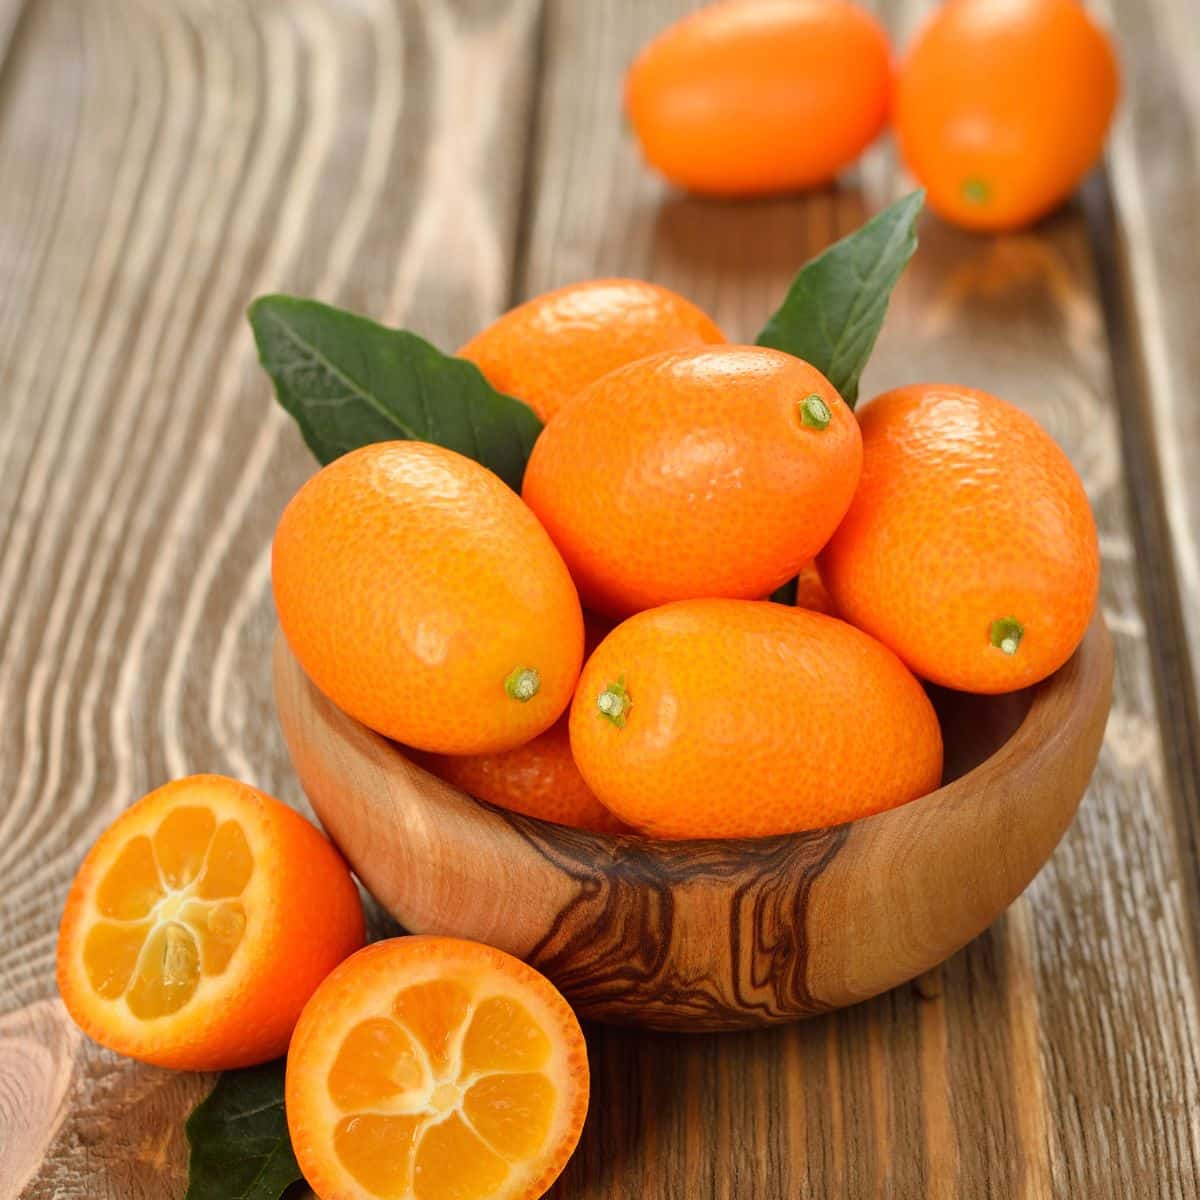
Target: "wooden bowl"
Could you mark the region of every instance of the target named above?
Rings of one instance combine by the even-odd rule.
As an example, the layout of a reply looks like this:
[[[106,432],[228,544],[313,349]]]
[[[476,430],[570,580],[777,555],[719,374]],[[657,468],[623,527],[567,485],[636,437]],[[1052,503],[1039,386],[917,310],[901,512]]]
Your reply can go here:
[[[371,893],[410,931],[461,936],[490,943],[529,961],[555,982],[583,1017],[660,1029],[723,1030],[791,1021],[873,996],[935,966],[985,929],[1021,893],[1049,856],[1073,819],[1098,755],[1110,702],[1113,651],[1103,619],[1097,614],[1075,656],[1053,677],[1024,692],[994,697],[935,692],[946,740],[948,783],[917,801],[842,827],[749,840],[672,842],[586,833],[510,813],[476,801],[409,762],[397,746],[346,716],[316,690],[277,636],[274,669],[278,711],[295,770],[320,819]]]

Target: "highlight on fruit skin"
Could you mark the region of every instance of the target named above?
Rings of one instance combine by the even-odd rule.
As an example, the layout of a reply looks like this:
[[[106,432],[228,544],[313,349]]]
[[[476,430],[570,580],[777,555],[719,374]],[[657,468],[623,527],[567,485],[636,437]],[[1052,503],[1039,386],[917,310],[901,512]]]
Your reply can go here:
[[[399,441],[367,445],[328,464],[300,488],[280,517],[272,548],[272,584],[280,625],[293,654],[316,687],[352,717],[394,740],[434,753],[490,754],[519,745],[548,729],[567,708],[582,660],[583,621],[577,592],[560,555],[528,506],[491,471],[455,452],[427,443]]]
[[[942,217],[968,229],[997,232],[1023,228],[1054,210],[1072,193],[1100,157],[1120,93],[1119,66],[1112,40],[1078,0],[949,0],[932,11],[903,58],[897,77],[894,124],[899,150],[910,171],[926,189],[929,205]]]
[[[293,1148],[304,1176],[320,1197],[349,1200],[535,1200],[552,1185],[575,1149],[588,1110],[589,1076],[586,1048],[577,1018],[552,984],[524,962],[489,946],[452,937],[400,937],[370,945],[340,965],[316,991],[298,1022],[287,1060],[286,1112]]]
[[[954,384],[924,384],[893,389],[858,410],[864,442],[863,474],[850,510],[818,559],[821,576],[840,614],[888,645],[917,675],[944,686],[978,693],[999,693],[1026,687],[1047,677],[1068,661],[1085,634],[1097,600],[1100,576],[1099,536],[1084,487],[1066,454],[1031,416],[987,392]]]
[[[870,12],[850,0],[719,0],[684,17],[647,43],[630,67],[625,82],[625,109],[646,161],[674,184],[697,193],[725,196],[754,196],[823,185],[852,163],[881,132],[887,117],[891,85],[891,53],[886,31]]]
[[[118,816],[89,851],[69,891],[59,933],[57,972],[59,991],[70,1015],[93,1040],[121,1054],[156,1065],[191,1070],[223,1070],[267,1061],[283,1054],[302,1007],[327,972],[364,942],[364,920],[357,889],[344,861],[320,831],[286,805],[245,784],[217,775],[198,775],[167,783]]]
[[[814,829],[853,820],[899,805],[937,788],[942,772],[942,739],[936,715],[921,685],[888,648],[845,622],[810,611],[759,601],[708,599],[677,602],[636,614],[611,632],[585,665],[571,710],[570,737],[577,764],[597,796],[617,815],[643,834],[667,839],[752,837]],[[604,701],[613,694],[613,680],[621,681],[622,721],[609,720]]]
[[[655,355],[612,371],[579,394],[538,437],[526,470],[522,494],[562,554],[586,607],[616,617],[677,599],[711,597],[760,598],[790,579],[825,543],[850,503],[860,472],[861,446],[857,421],[829,381],[816,368],[791,355],[766,347],[729,345]],[[823,425],[806,424],[801,414],[815,395],[822,403]]]
[[[507,312],[459,348],[458,355],[475,363],[495,388],[527,403],[545,423],[582,389],[611,370],[654,353],[726,341],[719,327],[695,304],[670,289],[640,279],[604,278],[573,283],[534,297]]]

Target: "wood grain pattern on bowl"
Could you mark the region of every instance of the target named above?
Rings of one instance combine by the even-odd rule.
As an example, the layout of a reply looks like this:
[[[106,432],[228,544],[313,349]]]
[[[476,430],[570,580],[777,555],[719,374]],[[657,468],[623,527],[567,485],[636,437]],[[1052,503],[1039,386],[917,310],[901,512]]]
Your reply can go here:
[[[587,833],[523,817],[478,802],[411,763],[397,746],[347,717],[313,687],[279,636],[275,648],[275,698],[292,761],[317,814],[372,894],[409,930],[479,938],[530,961],[554,981],[584,1017],[653,1028],[717,1030],[785,1022],[865,999],[928,970],[985,929],[1027,886],[1071,823],[1095,763],[1109,710],[1113,649],[1099,613],[1074,657],[1052,677],[1027,691],[997,698],[935,693],[947,743],[947,783],[924,799],[833,830],[749,840],[672,842]]]

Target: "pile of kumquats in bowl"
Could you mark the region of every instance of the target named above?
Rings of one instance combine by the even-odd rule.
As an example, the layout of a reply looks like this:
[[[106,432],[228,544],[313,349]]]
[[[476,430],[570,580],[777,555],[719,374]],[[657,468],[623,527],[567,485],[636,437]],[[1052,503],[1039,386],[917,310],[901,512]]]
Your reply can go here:
[[[648,281],[605,278],[571,285],[521,304],[449,356],[417,336],[310,300],[267,295],[249,311],[261,361],[322,467],[285,506],[274,537],[271,580],[280,624],[290,650],[316,688],[352,718],[406,747],[423,766],[480,799],[541,819],[636,839],[744,838],[829,827],[897,807],[938,788],[944,763],[941,729],[923,684],[991,695],[1029,687],[1060,669],[1078,647],[1096,606],[1100,567],[1097,533],[1084,488],[1063,451],[1019,406],[961,382],[910,383],[856,408],[859,381],[895,284],[915,249],[920,192],[905,197],[805,265],[754,344],[735,344],[689,299]],[[87,855],[68,897],[58,950],[59,991],[76,1022],[105,1047],[162,1067],[233,1071],[192,1119],[191,1200],[220,1195],[247,1162],[215,1110],[240,1088],[263,1089],[271,1189],[305,1177],[321,1198],[535,1198],[553,1183],[576,1145],[588,1106],[588,1062],[579,1023],[556,988],[529,966],[490,946],[446,937],[397,937],[364,948],[364,911],[350,869],[317,827],[256,788],[215,774],[169,782],[124,812]],[[1099,151],[1117,87],[1111,49],[1074,0],[953,0],[932,19],[893,82],[887,43],[872,19],[843,0],[724,0],[663,33],[631,67],[626,104],[647,158],[693,190],[739,195],[824,182],[862,150],[893,110],[905,155],[938,210],[981,228],[1032,219],[1067,195]],[[1017,81],[1052,50],[1061,66],[1018,97]],[[1001,8],[1027,39],[1000,36]],[[1003,136],[1034,114],[1026,142]]]

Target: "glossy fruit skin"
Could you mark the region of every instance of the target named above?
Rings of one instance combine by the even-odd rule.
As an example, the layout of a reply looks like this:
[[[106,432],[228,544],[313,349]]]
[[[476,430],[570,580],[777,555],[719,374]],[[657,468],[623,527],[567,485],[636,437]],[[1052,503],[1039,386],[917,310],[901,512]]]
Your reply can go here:
[[[920,684],[890,651],[867,635],[834,618],[769,602],[693,599],[637,614],[616,628],[585,664],[569,719],[572,747],[583,775],[609,808],[641,832],[661,838],[750,837],[830,826],[896,806],[938,787],[942,765],[942,742],[936,715]],[[602,714],[597,700],[616,681],[630,700],[622,728]]]
[[[527,469],[522,493],[564,556],[586,606],[616,617],[677,599],[710,596],[760,598],[793,576],[826,542],[851,500],[861,466],[860,436],[855,418],[828,380],[809,364],[779,351],[760,347],[730,346],[657,355],[618,369],[584,390],[538,437]],[[804,423],[804,406],[811,396],[828,411],[824,429]]]
[[[321,984],[302,1013],[289,1049],[285,1085],[285,1107],[290,1138],[304,1178],[322,1200],[365,1200],[373,1194],[347,1178],[330,1147],[329,1124],[341,1115],[329,1096],[327,1084],[330,1040],[345,1034],[345,1025],[363,1016],[386,1015],[395,992],[410,984],[454,978],[456,972],[468,972],[484,994],[509,995],[537,1014],[555,1044],[555,1056],[562,1061],[557,1081],[559,1114],[547,1146],[536,1159],[531,1177],[502,1189],[496,1200],[538,1200],[551,1186],[573,1154],[587,1114],[590,1095],[590,1075],[586,1043],[574,1012],[552,983],[527,964],[492,946],[453,937],[425,935],[396,937],[370,944],[339,965]],[[404,1200],[445,1192],[433,1181],[430,1187],[403,1193]]]
[[[493,387],[526,402],[544,422],[551,419],[563,405],[586,386],[617,367],[654,353],[726,341],[721,331],[709,317],[684,297],[659,285],[635,279],[611,278],[575,283],[538,296],[509,311],[465,344],[457,354],[477,364]]]
[[[364,944],[364,917],[356,886],[343,858],[317,828],[283,803],[243,783],[218,775],[197,775],[166,783],[131,806],[107,828],[86,856],[69,891],[60,927],[57,956],[57,983],[71,1017],[90,1038],[122,1055],[167,1068],[202,1071],[227,1070],[268,1061],[285,1053],[294,1026],[306,1001],[322,980],[337,964]],[[113,1020],[111,1009],[92,990],[80,961],[81,944],[92,919],[95,890],[131,836],[156,826],[176,805],[201,802],[215,792],[224,802],[223,813],[245,824],[255,856],[254,900],[261,910],[251,915],[246,938],[220,979],[229,983],[202,1008],[191,1003],[174,1015],[150,1021]]]
[[[566,714],[547,731],[521,746],[488,755],[459,756],[449,755],[421,755],[416,758],[422,767],[478,799],[528,816],[594,832],[611,833],[629,832],[626,826],[599,802],[580,774],[570,749]]]
[[[891,647],[919,676],[949,687],[980,693],[998,693],[1025,687],[1050,675],[1071,656],[1086,631],[1098,594],[1100,567],[1097,530],[1083,486],[1066,455],[1038,423],[1017,408],[988,393],[960,386],[928,384],[896,389],[878,397],[859,412],[864,441],[864,473],[850,511],[819,559],[820,572],[841,614]],[[1025,631],[1012,655],[991,643],[992,623],[1015,617]]]
[[[378,732],[418,748],[440,753],[488,753],[522,744],[551,726],[568,705],[582,658],[583,626],[577,592],[558,553],[532,513],[500,479],[475,462],[449,450],[418,442],[386,442],[363,447],[327,465],[298,491],[281,516],[273,546],[272,574],[276,607],[287,643],[314,684],[344,711]],[[541,683],[533,697],[521,702],[506,692],[506,679],[523,668],[537,671]]]
[[[860,155],[882,130],[888,112],[892,69],[887,32],[871,14],[848,0],[722,0],[681,19],[645,46],[629,69],[625,85],[625,108],[647,162],[678,186],[699,193],[726,196],[751,196],[806,188],[829,181]]]
[[[915,177],[926,187],[930,206],[947,220],[981,232],[1012,230],[1031,224],[1063,202],[1100,157],[1119,94],[1119,68],[1112,42],[1078,0],[949,0],[933,13],[906,55],[898,75],[894,122],[902,156]]]

